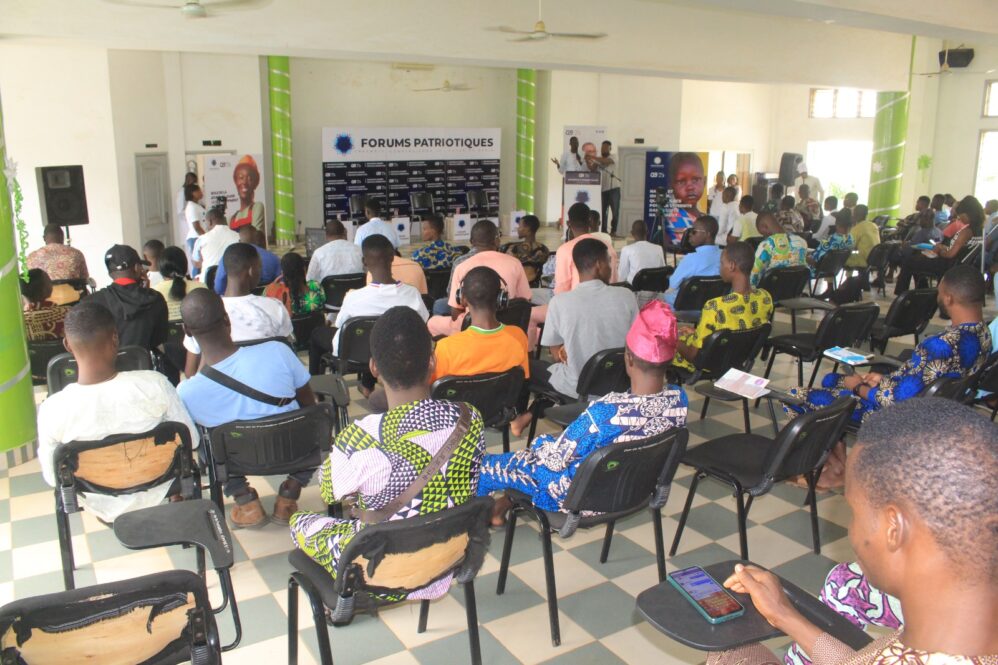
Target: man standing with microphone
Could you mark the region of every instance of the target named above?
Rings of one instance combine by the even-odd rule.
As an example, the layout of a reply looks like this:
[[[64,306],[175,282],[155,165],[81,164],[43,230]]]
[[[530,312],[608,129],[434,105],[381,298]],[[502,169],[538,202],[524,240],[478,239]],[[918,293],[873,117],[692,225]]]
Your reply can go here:
[[[596,166],[599,170],[601,175],[602,231],[607,232],[609,222],[608,211],[612,211],[612,222],[609,233],[616,238],[619,221],[620,193],[620,180],[615,174],[616,166],[615,161],[611,156],[612,143],[606,139],[601,145],[601,157],[587,157],[587,162]]]
[[[554,157],[550,160],[556,165],[560,174],[564,176],[566,172],[573,171],[586,171],[590,170],[579,148],[579,139],[575,136],[571,136],[569,143],[569,149],[564,152],[560,160]]]

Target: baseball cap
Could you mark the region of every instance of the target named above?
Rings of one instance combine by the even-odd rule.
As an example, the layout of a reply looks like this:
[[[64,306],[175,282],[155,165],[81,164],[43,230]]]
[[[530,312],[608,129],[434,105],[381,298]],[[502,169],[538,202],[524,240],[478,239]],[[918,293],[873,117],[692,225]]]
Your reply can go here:
[[[137,264],[149,266],[150,263],[142,258],[132,246],[115,244],[106,253],[104,258],[107,269],[111,271],[125,270]]]

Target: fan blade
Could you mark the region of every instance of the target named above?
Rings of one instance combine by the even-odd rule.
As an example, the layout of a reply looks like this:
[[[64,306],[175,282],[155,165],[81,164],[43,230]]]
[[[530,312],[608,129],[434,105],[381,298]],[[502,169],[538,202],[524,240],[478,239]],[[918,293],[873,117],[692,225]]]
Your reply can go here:
[[[572,33],[548,32],[547,35],[558,38],[587,39],[600,39],[609,36],[605,33]]]
[[[509,34],[518,34],[522,35],[527,34],[531,34],[531,31],[527,31],[519,30],[506,25],[500,26],[486,27],[485,30],[504,33]]]
[[[441,87],[435,87],[437,88],[417,89],[413,89],[414,92],[421,92],[436,91],[440,91],[445,89]]]
[[[466,84],[460,83],[462,84],[457,84],[450,86],[449,90],[454,91],[469,91],[473,89]]]
[[[176,10],[180,8],[181,4],[175,4],[151,2],[144,2],[128,0],[104,0],[105,3],[121,6],[139,8],[165,9]]]
[[[528,33],[527,36],[506,40],[512,42],[533,42],[545,40],[550,36],[546,33],[541,37],[532,36],[536,33]]]

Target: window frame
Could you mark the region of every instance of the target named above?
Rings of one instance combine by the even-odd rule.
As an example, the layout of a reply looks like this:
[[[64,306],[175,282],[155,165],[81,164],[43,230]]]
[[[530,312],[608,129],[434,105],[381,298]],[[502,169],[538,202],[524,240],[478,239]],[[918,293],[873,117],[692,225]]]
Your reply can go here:
[[[973,195],[977,197],[977,188],[980,172],[982,149],[983,151],[985,137],[989,134],[994,134],[998,135],[998,128],[994,129],[981,129],[978,134],[978,140],[976,148],[976,155],[973,182]]]
[[[876,95],[878,91],[865,89],[853,88],[857,93],[855,115],[841,116],[836,115],[838,110],[838,100],[840,88],[822,87],[812,87],[809,92],[808,119],[823,120],[849,120],[870,119],[875,118],[875,111],[873,115],[863,115],[864,99],[869,95]],[[815,94],[820,91],[831,91],[832,95],[832,115],[827,117],[819,117],[814,115],[814,102]]]
[[[989,79],[985,81],[985,88],[983,97],[982,118],[989,119],[993,119],[998,118],[998,112],[992,115],[988,113],[988,108],[990,104],[992,92],[998,96],[998,79]]]

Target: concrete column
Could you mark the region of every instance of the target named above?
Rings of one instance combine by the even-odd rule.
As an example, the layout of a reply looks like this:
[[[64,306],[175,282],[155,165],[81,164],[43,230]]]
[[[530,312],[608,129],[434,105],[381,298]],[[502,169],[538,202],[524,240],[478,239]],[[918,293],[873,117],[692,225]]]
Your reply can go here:
[[[907,135],[909,92],[877,92],[877,110],[875,118],[872,159],[869,192],[869,219],[885,214],[895,217],[900,213],[901,187],[903,174],[905,144]]]
[[[517,132],[516,149],[517,153],[516,168],[516,209],[532,214],[535,212],[534,196],[535,188],[534,176],[535,168],[535,128],[536,106],[536,71],[532,69],[517,69]]]
[[[290,245],[294,243],[296,228],[292,150],[291,121],[291,97],[289,63],[289,58],[285,56],[267,56],[273,181],[275,216],[275,237],[278,245]]]

